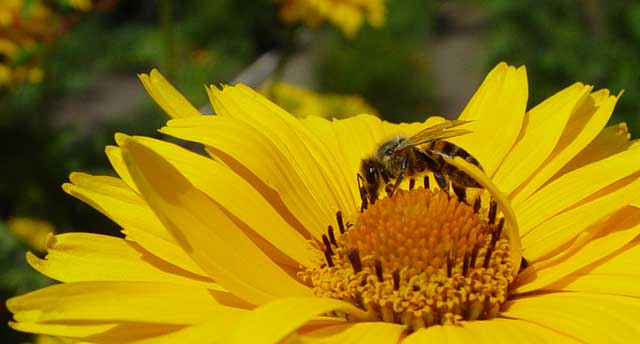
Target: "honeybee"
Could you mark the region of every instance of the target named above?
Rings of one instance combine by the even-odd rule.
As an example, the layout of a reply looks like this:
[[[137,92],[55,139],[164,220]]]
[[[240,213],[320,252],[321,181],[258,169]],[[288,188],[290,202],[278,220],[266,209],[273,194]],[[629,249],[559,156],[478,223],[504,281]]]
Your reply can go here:
[[[454,120],[432,126],[425,129],[410,137],[398,136],[381,143],[374,155],[361,161],[360,173],[357,175],[360,194],[362,201],[362,209],[366,209],[368,204],[372,204],[378,199],[380,187],[385,183],[387,195],[392,195],[405,177],[413,177],[428,171],[432,172],[438,185],[442,189],[447,189],[450,181],[456,195],[463,201],[466,187],[478,188],[482,187],[474,179],[444,160],[443,155],[452,158],[457,156],[482,169],[478,161],[468,152],[456,145],[445,140],[445,139],[468,134],[471,130],[461,129],[451,129],[469,122],[464,120]],[[425,187],[428,187],[428,180],[425,176]],[[395,179],[394,184],[389,183]]]

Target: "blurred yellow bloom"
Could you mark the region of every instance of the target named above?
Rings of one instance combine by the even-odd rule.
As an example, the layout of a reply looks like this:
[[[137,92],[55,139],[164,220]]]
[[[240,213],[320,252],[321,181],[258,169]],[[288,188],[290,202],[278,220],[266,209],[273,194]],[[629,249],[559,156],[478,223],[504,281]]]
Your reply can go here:
[[[384,24],[385,12],[385,7],[384,0],[275,0],[281,4],[280,13],[281,18],[286,22],[293,23],[301,22],[311,28],[315,28],[326,21],[339,28],[346,37],[353,38],[357,33],[365,20],[373,27],[380,27]]]
[[[28,246],[37,251],[42,252],[46,251],[46,241],[48,236],[55,233],[54,227],[46,221],[27,217],[15,217],[7,220],[7,226],[16,237],[27,244]]]
[[[0,82],[4,87],[24,82],[37,83],[43,79],[43,72],[37,65],[37,51],[39,44],[52,38],[59,29],[59,21],[54,14],[44,3],[37,1],[7,0],[0,3],[0,59],[4,60],[5,67],[0,78]]]
[[[354,95],[328,94],[319,94],[299,86],[281,82],[277,83],[268,82],[261,87],[261,93],[293,115],[299,117],[315,116],[329,118],[344,118],[360,114],[364,114],[377,115],[376,110],[368,104],[361,97]]]
[[[0,63],[0,86],[6,86],[10,85],[11,81],[11,69],[7,65],[3,64]]]
[[[6,68],[0,68],[0,86],[8,86],[25,82],[34,83],[40,83],[44,76],[44,72],[39,66],[39,51],[40,47],[55,38],[62,30],[62,18],[46,2],[39,0],[2,0],[0,4],[0,59]],[[91,0],[70,0],[65,4],[77,10],[87,11],[91,9]]]
[[[66,4],[70,7],[81,11],[88,11],[92,9],[92,0],[66,0]]]
[[[476,157],[484,171],[462,159],[437,158],[472,177],[482,188],[470,188],[467,197],[479,191],[481,198],[470,199],[453,193],[447,183],[441,189],[429,174],[363,210],[356,176],[362,159],[371,156],[383,141],[398,135],[409,136],[438,124],[453,125],[436,116],[421,123],[392,124],[366,114],[335,121],[317,117],[296,118],[244,85],[207,88],[216,116],[203,116],[157,72],[139,76],[152,97],[172,119],[159,132],[204,145],[211,157],[197,154],[172,143],[147,137],[116,135],[117,146],[109,146],[105,151],[118,177],[73,173],[62,189],[103,213],[121,226],[126,238],[84,233],[68,233],[49,238],[46,258],[27,253],[27,260],[36,270],[62,283],[10,299],[7,304],[15,319],[9,324],[16,330],[75,338],[87,342],[197,343],[204,342],[239,343],[442,343],[494,342],[513,343],[634,342],[640,335],[640,267],[640,144],[630,142],[624,124],[605,128],[619,97],[580,83],[569,86],[526,112],[528,93],[526,70],[501,63],[491,71],[459,117],[468,133],[447,140]]]

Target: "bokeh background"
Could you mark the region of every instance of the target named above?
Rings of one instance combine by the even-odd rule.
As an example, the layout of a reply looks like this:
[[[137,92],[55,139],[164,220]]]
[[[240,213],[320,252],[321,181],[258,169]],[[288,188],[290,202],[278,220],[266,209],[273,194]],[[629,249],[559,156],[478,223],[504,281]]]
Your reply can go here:
[[[114,132],[160,137],[156,130],[168,119],[145,92],[136,75],[157,67],[190,101],[209,113],[204,84],[245,82],[298,116],[315,115],[342,117],[366,111],[392,121],[418,121],[430,115],[457,116],[488,70],[500,61],[527,66],[530,92],[529,107],[578,80],[625,95],[619,101],[612,123],[626,121],[632,133],[640,133],[640,2],[631,0],[461,1],[405,0],[147,0],[143,1],[103,0],[0,0],[0,205],[0,300],[52,283],[29,268],[23,260],[27,249],[42,255],[47,232],[86,231],[120,235],[116,226],[91,208],[63,193],[60,186],[72,171],[112,175],[103,147],[113,143]],[[62,343],[52,338],[33,337],[10,330],[6,325],[11,318],[3,304],[0,308],[0,343]]]

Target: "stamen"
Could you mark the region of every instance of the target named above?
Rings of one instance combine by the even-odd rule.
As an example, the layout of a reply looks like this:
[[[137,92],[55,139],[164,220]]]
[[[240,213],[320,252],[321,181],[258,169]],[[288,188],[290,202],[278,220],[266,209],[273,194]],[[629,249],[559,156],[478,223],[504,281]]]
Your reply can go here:
[[[333,226],[329,225],[326,235],[321,235],[326,263],[298,272],[303,281],[312,287],[317,296],[338,299],[348,302],[368,312],[373,319],[406,325],[409,332],[435,325],[457,324],[464,320],[488,319],[499,315],[501,305],[508,300],[509,287],[515,276],[511,273],[514,268],[509,239],[501,238],[503,230],[509,231],[510,220],[505,216],[498,217],[496,206],[494,224],[489,223],[490,203],[482,209],[480,198],[476,197],[473,207],[439,188],[434,191],[413,186],[413,190],[397,189],[391,197],[381,198],[356,218],[354,224],[344,222],[341,212],[336,213],[337,228],[344,227],[344,233],[336,233]]]
[[[477,256],[479,252],[479,248],[480,248],[478,244],[477,244],[473,247],[470,260],[469,267],[473,269],[475,266],[477,258]]]
[[[325,250],[326,251],[323,251],[325,258],[329,267],[334,267],[334,265],[332,257],[330,253]]]
[[[323,234],[322,237],[323,245],[324,243],[326,252],[332,255],[334,254],[333,250],[332,250],[330,242],[327,236],[328,235]]]
[[[362,265],[360,259],[359,254],[357,249],[349,249],[347,252],[347,256],[353,268],[355,274],[362,270]]]
[[[415,186],[415,179],[411,178],[409,181],[409,190],[413,190]]]
[[[374,267],[378,281],[382,283],[383,281],[383,274],[382,265],[379,259],[374,262]]]
[[[499,221],[495,231],[496,238],[499,239],[502,233],[503,228],[505,223],[505,218],[501,218]]]
[[[430,179],[428,175],[425,175],[423,179],[423,183],[424,189],[429,189],[430,187]]]
[[[506,220],[505,235],[510,250],[512,262],[512,276],[517,275],[521,263],[522,251],[522,247],[517,220],[514,212],[506,195],[500,191],[480,168],[459,157],[452,158],[447,156],[441,156],[444,161],[456,167],[460,170],[465,173],[490,193],[500,206],[500,210]]]
[[[345,228],[343,220],[342,212],[341,211],[337,211],[336,214],[336,218],[339,230],[341,234],[344,234],[345,232]],[[366,207],[365,208],[366,210]]]
[[[470,256],[468,252],[465,252],[465,254],[463,260],[463,276],[465,276],[466,277],[468,273],[470,260]]]
[[[491,234],[491,240],[489,245],[485,254],[485,257],[483,263],[483,268],[488,268],[491,256],[492,255],[502,230],[504,223],[504,218],[501,218],[496,228]]]
[[[330,225],[328,226],[328,230],[329,238],[331,243],[334,247],[338,247],[338,245],[335,236],[333,227]]]
[[[490,202],[490,205],[488,217],[488,223],[490,224],[494,224],[496,219],[497,211],[497,202],[492,198]]]

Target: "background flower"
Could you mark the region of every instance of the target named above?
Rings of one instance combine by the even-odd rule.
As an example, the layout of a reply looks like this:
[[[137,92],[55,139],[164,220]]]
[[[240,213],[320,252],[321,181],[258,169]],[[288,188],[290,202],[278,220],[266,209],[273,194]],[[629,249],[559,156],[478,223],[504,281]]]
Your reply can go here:
[[[314,116],[330,118],[343,118],[361,114],[366,114],[377,115],[377,111],[368,104],[360,97],[356,95],[326,94],[319,94],[295,85],[284,83],[266,83],[261,88],[261,93],[293,115],[301,117]]]
[[[339,28],[346,37],[353,38],[366,20],[372,27],[381,27],[384,23],[385,7],[384,0],[277,0],[280,4],[280,15],[284,21],[291,23],[301,22],[310,27],[314,28],[326,21]]]

